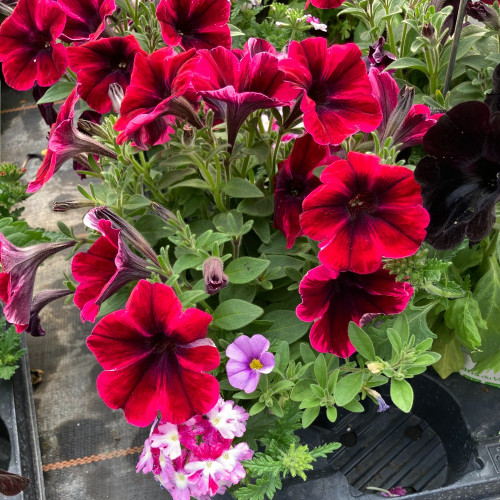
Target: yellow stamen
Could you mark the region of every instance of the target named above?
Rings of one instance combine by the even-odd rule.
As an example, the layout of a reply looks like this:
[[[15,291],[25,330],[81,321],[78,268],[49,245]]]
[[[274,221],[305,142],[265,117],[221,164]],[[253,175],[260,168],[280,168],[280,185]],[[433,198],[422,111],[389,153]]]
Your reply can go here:
[[[263,364],[257,359],[253,359],[249,365],[251,369],[256,370],[260,370],[262,367],[263,369]]]

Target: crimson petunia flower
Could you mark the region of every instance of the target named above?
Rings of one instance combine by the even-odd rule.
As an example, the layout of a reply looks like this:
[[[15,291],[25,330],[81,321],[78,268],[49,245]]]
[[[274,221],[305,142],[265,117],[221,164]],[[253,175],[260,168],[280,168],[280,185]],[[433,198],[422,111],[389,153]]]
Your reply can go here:
[[[326,164],[329,156],[329,147],[317,145],[312,137],[308,134],[295,141],[291,154],[287,159],[280,163],[278,173],[275,178],[274,205],[274,226],[279,229],[286,236],[288,249],[292,247],[297,237],[303,234],[299,220],[302,209],[302,203],[306,196],[321,184],[320,180],[312,173],[316,167]]]
[[[412,171],[405,167],[384,165],[377,156],[353,152],[349,152],[346,160],[339,160],[326,167],[320,178],[322,185],[307,196],[303,203],[303,211],[300,222],[304,234],[317,241],[321,241],[319,256],[320,262],[331,269],[341,272],[348,271],[365,274],[374,272],[380,267],[382,257],[399,258],[410,256],[417,251],[426,234],[425,229],[429,221],[429,215],[423,207],[420,187],[413,177]]]
[[[208,326],[212,319],[210,315],[193,307],[182,312],[182,306],[171,287],[158,283],[152,284],[142,279],[132,292],[124,310],[119,310],[104,317],[95,327],[87,340],[88,346],[104,369],[97,379],[97,386],[100,396],[108,406],[114,409],[122,408],[129,423],[139,426],[149,426],[161,411],[161,420],[179,425],[192,417],[206,413],[214,407],[219,397],[219,384],[216,378],[204,372],[217,368],[220,361],[219,354],[213,342],[206,337]]]
[[[343,4],[345,0],[307,0],[305,7],[306,8],[311,4],[315,7],[319,8],[320,9],[329,9],[336,8]]]
[[[239,129],[249,115],[256,110],[272,108],[288,104],[298,93],[291,84],[285,81],[285,74],[278,66],[278,58],[269,51],[258,52],[249,46],[248,51],[241,60],[229,50],[222,47],[218,47],[209,51],[203,50],[199,52],[199,61],[193,72],[192,79],[193,86],[206,101],[217,109],[221,115],[225,117],[229,144],[234,145]]]
[[[18,332],[24,331],[31,322],[30,314],[35,278],[38,266],[49,257],[60,251],[75,245],[76,241],[68,241],[56,243],[45,243],[23,248],[17,247],[11,243],[0,232],[0,264],[2,268],[0,275],[0,299],[6,304],[3,310],[4,315],[8,322],[16,325]]]
[[[222,46],[229,49],[231,45],[230,29],[228,24],[231,6],[230,0],[161,0],[157,10],[157,16],[165,43],[172,46],[181,45],[185,51],[192,48],[201,49],[210,49],[218,46]]]
[[[117,159],[117,154],[96,140],[78,130],[74,123],[74,111],[75,105],[79,98],[75,88],[61,107],[55,123],[52,125],[49,137],[49,143],[46,156],[38,169],[35,180],[29,183],[27,190],[30,193],[38,191],[61,167],[66,161],[77,156],[82,153],[89,153],[111,157]]]
[[[310,338],[312,347],[321,352],[329,352],[341,357],[347,357],[353,354],[355,350],[348,337],[348,325],[351,320],[359,325],[372,320],[374,315],[383,314],[387,315],[400,313],[404,310],[413,293],[413,289],[409,283],[396,281],[394,277],[386,270],[381,268],[371,274],[357,274],[350,272],[341,273],[329,269],[324,266],[319,266],[309,271],[300,283],[299,291],[303,301],[297,308],[296,312],[299,319],[309,322],[316,320],[311,329]]]
[[[20,0],[13,12],[0,26],[0,61],[3,61],[3,71],[6,83],[17,90],[26,90],[32,88],[36,80],[41,87],[52,85],[58,81],[67,67],[66,49],[62,43],[56,43],[56,39],[62,34],[66,19],[64,11],[57,3],[51,0]]]
[[[377,128],[382,118],[380,107],[377,101],[372,95],[372,89],[366,73],[366,66],[361,57],[361,51],[355,44],[333,45],[328,48],[326,38],[310,38],[299,42],[294,41],[289,45],[288,58],[280,60],[280,68],[286,72],[286,79],[303,92],[300,108],[304,115],[303,119],[305,128],[319,144],[339,144],[345,139],[359,130],[369,132]]]
[[[127,283],[151,276],[151,271],[147,270],[148,262],[132,253],[121,237],[121,230],[113,228],[111,222],[107,220],[98,220],[96,229],[102,234],[87,252],[76,253],[72,261],[72,270],[73,276],[79,283],[74,296],[74,302],[81,311],[81,322],[89,321],[94,322],[99,311],[101,304]]]
[[[377,99],[381,107],[383,117],[378,129],[377,128],[382,145],[388,137],[393,137],[393,145],[398,145],[399,150],[421,144],[424,135],[437,121],[442,116],[441,112],[433,115],[427,106],[419,104],[413,105],[414,92],[412,88],[404,87],[401,93],[395,79],[387,71],[382,71],[377,68],[370,68],[369,77],[373,90],[373,94]]]
[[[444,250],[452,248],[466,238],[475,243],[486,237],[491,231],[495,222],[495,205],[500,199],[500,112],[491,113],[487,105],[477,101],[469,101],[458,104],[443,115],[434,127],[430,129],[424,137],[423,144],[424,149],[429,156],[422,158],[415,169],[415,179],[420,183],[425,207],[429,212],[430,218],[426,241],[436,248]]]
[[[174,131],[171,126],[175,121],[174,114],[196,126],[200,125],[194,109],[190,102],[196,100],[190,87],[192,73],[190,65],[195,55],[194,49],[178,54],[171,47],[167,47],[156,51],[147,57],[141,54],[137,55],[135,62],[130,84],[122,101],[120,111],[121,115],[115,125],[115,129],[122,132],[117,139],[117,144],[122,144],[126,141],[132,139],[136,147],[146,150],[150,146],[166,143]]]
[[[66,13],[66,23],[63,33],[63,39],[70,42],[76,41],[96,40],[105,29],[106,18],[112,15],[116,9],[115,0],[58,0],[58,2]]]
[[[123,37],[112,37],[88,42],[80,46],[68,48],[68,56],[70,69],[76,73],[78,82],[77,90],[81,98],[85,100],[91,108],[102,114],[109,112],[112,106],[111,100],[108,95],[108,90],[111,83],[118,83],[125,90],[129,84],[135,57],[138,53],[145,55],[134,35]]]

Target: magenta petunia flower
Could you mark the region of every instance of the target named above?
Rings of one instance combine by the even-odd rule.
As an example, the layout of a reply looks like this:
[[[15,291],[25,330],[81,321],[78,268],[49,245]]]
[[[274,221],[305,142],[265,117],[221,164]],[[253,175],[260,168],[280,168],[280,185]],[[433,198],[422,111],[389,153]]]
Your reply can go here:
[[[427,106],[419,104],[413,106],[414,89],[404,88],[401,92],[394,78],[388,73],[372,67],[369,72],[369,77],[373,90],[373,94],[378,100],[382,110],[383,119],[377,129],[382,143],[389,137],[393,137],[393,144],[398,145],[400,150],[421,144],[425,134],[437,121],[442,116],[441,112],[433,115]]]
[[[329,147],[316,144],[311,135],[307,134],[295,141],[291,154],[287,159],[280,163],[278,173],[275,179],[274,204],[274,227],[278,228],[287,237],[287,249],[291,248],[297,238],[303,234],[299,220],[302,209],[302,203],[306,196],[321,184],[319,178],[315,176],[313,172],[316,167],[326,164],[329,157]]]
[[[68,56],[70,69],[76,73],[78,82],[77,90],[81,98],[85,100],[90,107],[102,114],[109,112],[112,106],[111,100],[108,94],[110,83],[118,83],[124,91],[129,84],[136,54],[147,55],[142,49],[134,35],[124,37],[112,37],[88,42],[80,46],[68,48]]]
[[[157,16],[165,43],[172,46],[181,45],[184,50],[194,49],[210,49],[218,46],[222,46],[229,49],[231,45],[230,29],[228,24],[231,6],[230,0],[161,0],[157,9]]]
[[[98,38],[104,30],[107,17],[111,16],[116,9],[115,0],[57,0],[66,14],[66,22],[63,33],[63,39],[68,42],[94,40]]]
[[[81,322],[89,321],[94,322],[102,303],[127,283],[151,276],[151,271],[147,270],[148,262],[133,254],[123,240],[120,234],[122,230],[113,228],[111,222],[106,220],[98,220],[96,229],[102,234],[87,252],[76,253],[72,261],[72,270],[73,276],[79,283],[74,296],[74,302],[81,311]]]
[[[117,159],[117,154],[96,140],[78,130],[74,123],[74,111],[75,105],[79,98],[75,88],[61,107],[55,123],[52,125],[49,137],[49,143],[46,156],[38,169],[35,180],[30,182],[27,189],[29,193],[36,192],[60,169],[64,162],[83,153],[89,153],[106,156]]]
[[[0,232],[0,264],[2,268],[0,275],[0,299],[6,304],[3,310],[4,315],[8,322],[16,325],[18,333],[29,327],[31,321],[32,299],[36,273],[39,265],[49,257],[60,251],[75,245],[77,241],[68,241],[56,243],[45,243],[23,248],[17,247],[11,243]]]
[[[370,321],[375,315],[382,314],[388,315],[402,312],[405,308],[413,293],[413,289],[409,283],[396,282],[394,277],[389,272],[382,268],[373,273],[367,274],[357,274],[350,272],[341,273],[329,269],[324,266],[319,266],[309,271],[301,282],[299,290],[302,300],[296,311],[299,319],[308,322],[316,320],[311,329],[310,340],[312,347],[321,352],[329,352],[341,357],[347,357],[353,354],[355,350],[348,337],[348,327],[350,320],[362,325],[364,319]]]
[[[243,390],[247,393],[252,393],[256,389],[261,374],[268,374],[274,369],[274,355],[268,352],[270,342],[263,336],[258,334],[251,337],[244,335],[239,336],[235,341],[228,346],[226,350],[226,354],[229,359],[226,366],[229,382],[234,387]]]
[[[121,132],[116,140],[119,145],[131,139],[136,147],[144,150],[151,146],[166,143],[175,129],[171,127],[175,122],[175,115],[187,120],[195,126],[199,125],[194,108],[190,102],[195,101],[194,92],[190,90],[191,76],[191,64],[195,55],[195,49],[177,54],[170,46],[156,51],[147,57],[142,54],[137,55],[132,73],[130,85],[127,89],[120,108],[121,115],[115,125],[115,129]]]
[[[62,43],[57,43],[56,40],[62,33],[66,20],[65,12],[57,3],[51,0],[20,0],[17,4],[12,15],[3,22],[0,27],[0,62],[3,61],[3,71],[6,83],[17,90],[26,90],[32,88],[36,80],[40,86],[45,87],[51,86],[58,81],[67,68],[67,62],[66,49]]]
[[[343,4],[345,0],[307,0],[306,4],[306,8],[311,4],[316,7],[322,9],[327,9],[336,8]]]
[[[303,92],[300,108],[304,115],[303,119],[305,128],[319,144],[339,144],[348,137],[358,131],[369,132],[377,128],[382,117],[379,104],[372,94],[371,86],[366,73],[366,67],[361,57],[361,51],[355,44],[333,45],[328,48],[326,38],[310,38],[299,42],[293,41],[288,48],[288,58],[280,60],[280,68],[286,72],[286,79]]]
[[[218,352],[213,342],[206,337],[208,326],[213,318],[208,314],[193,307],[182,312],[182,306],[171,287],[141,280],[132,292],[124,310],[119,310],[104,317],[95,327],[87,340],[88,346],[104,369],[97,379],[97,386],[100,396],[109,407],[124,410],[126,420],[133,425],[149,426],[160,411],[163,421],[179,424],[198,414],[206,413],[217,403],[219,396],[219,384],[216,378],[204,372],[216,369],[220,361]]]
[[[192,81],[193,86],[206,101],[217,109],[221,116],[225,117],[229,144],[234,145],[239,129],[250,114],[256,110],[272,108],[289,104],[298,94],[291,84],[285,81],[285,73],[278,68],[278,58],[270,52],[266,51],[257,52],[250,49],[239,61],[237,56],[230,51],[222,47],[218,47],[209,51],[203,50],[197,53],[200,57],[197,65],[193,72]]]
[[[429,222],[429,215],[422,205],[420,187],[413,177],[412,171],[405,167],[384,165],[377,156],[359,153],[349,152],[346,160],[339,160],[326,167],[320,178],[322,185],[307,196],[303,203],[303,212],[300,219],[301,228],[306,235],[320,243],[319,259],[322,264],[336,271],[350,271],[361,274],[374,272],[380,267],[382,257],[399,258],[410,256],[417,251],[426,235],[425,229]]]

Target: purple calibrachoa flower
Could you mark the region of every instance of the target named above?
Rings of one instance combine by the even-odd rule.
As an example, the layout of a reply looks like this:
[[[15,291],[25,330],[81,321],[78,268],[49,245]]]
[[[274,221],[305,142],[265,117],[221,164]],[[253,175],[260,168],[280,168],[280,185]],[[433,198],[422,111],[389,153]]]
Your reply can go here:
[[[275,364],[274,359],[274,355],[268,351],[271,342],[263,336],[258,334],[251,337],[244,335],[240,336],[231,344],[226,348],[226,354],[229,359],[226,366],[229,382],[233,387],[240,389],[247,393],[251,393],[256,389],[261,374],[269,374],[273,369]]]
[[[45,243],[19,249],[0,233],[0,262],[2,269],[0,276],[0,299],[6,304],[3,311],[8,322],[16,325],[18,333],[24,331],[30,324],[31,319],[30,315],[35,277],[39,265],[49,257],[57,252],[75,245],[77,241],[67,241],[56,243]]]

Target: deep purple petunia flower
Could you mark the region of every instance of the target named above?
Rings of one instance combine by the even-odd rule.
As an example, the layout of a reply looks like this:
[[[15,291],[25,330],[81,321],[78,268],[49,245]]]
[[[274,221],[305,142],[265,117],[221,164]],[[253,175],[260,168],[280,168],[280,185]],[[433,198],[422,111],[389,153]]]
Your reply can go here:
[[[0,276],[0,299],[6,304],[3,310],[4,315],[8,322],[16,325],[18,332],[24,331],[32,321],[30,316],[35,277],[39,265],[49,257],[60,251],[75,245],[77,241],[68,241],[56,243],[45,243],[23,248],[18,248],[7,240],[4,235],[0,233],[0,262],[2,269]]]
[[[16,90],[26,90],[32,88],[36,80],[40,86],[47,87],[56,83],[67,68],[66,47],[61,43],[56,42],[63,30],[66,20],[66,16],[61,6],[51,0],[20,0],[16,6],[12,15],[3,22],[0,27],[0,61],[3,61],[3,71],[6,83]]]
[[[274,226],[279,229],[287,238],[287,248],[291,248],[297,238],[303,234],[299,219],[302,212],[302,204],[307,195],[321,184],[319,178],[315,176],[313,172],[316,167],[327,164],[329,156],[329,147],[316,144],[311,135],[307,134],[295,141],[291,154],[287,159],[280,163],[278,173],[275,179],[274,204]]]
[[[397,59],[395,55],[385,50],[384,46],[386,42],[385,38],[382,36],[375,42],[369,46],[369,52],[367,58],[366,57],[368,69],[372,68],[376,68],[382,71],[393,62]],[[392,74],[395,70],[389,70]]]
[[[476,101],[469,101],[458,104],[442,116],[434,127],[430,129],[424,137],[423,146],[428,155],[420,160],[415,170],[415,179],[421,184],[424,206],[430,214],[430,222],[425,240],[437,249],[449,249],[455,247],[466,237],[473,243],[479,242],[489,234],[495,222],[495,205],[500,199],[500,112],[491,113],[487,105]]]
[[[268,374],[274,369],[274,354],[267,352],[271,343],[263,336],[258,334],[251,337],[244,335],[239,336],[234,342],[227,347],[226,354],[229,359],[226,366],[229,382],[234,387],[243,390],[247,393],[252,393],[256,389],[261,374]]]

